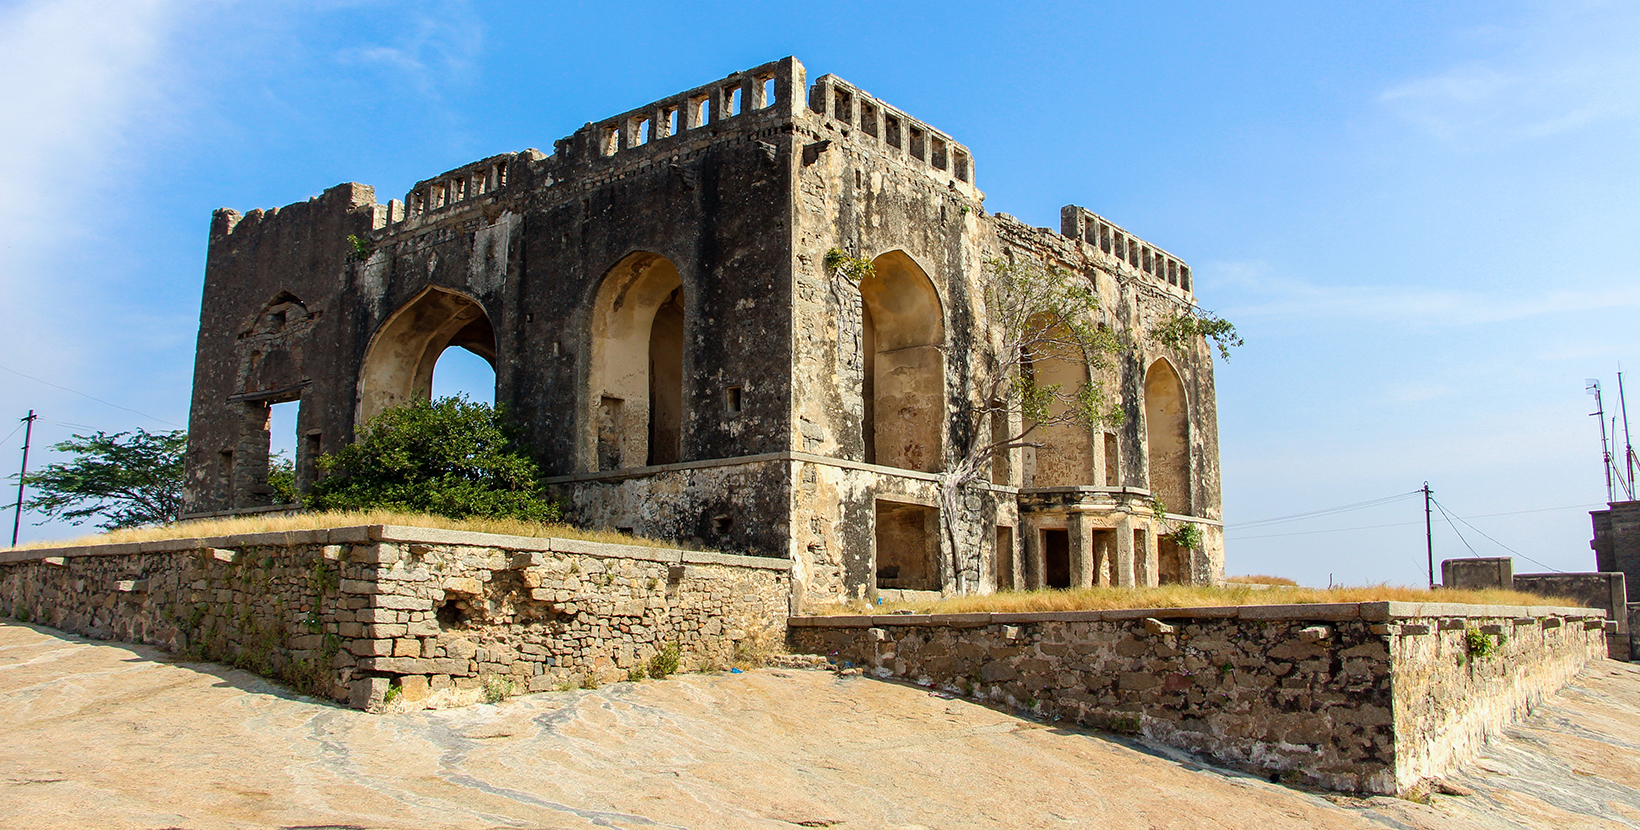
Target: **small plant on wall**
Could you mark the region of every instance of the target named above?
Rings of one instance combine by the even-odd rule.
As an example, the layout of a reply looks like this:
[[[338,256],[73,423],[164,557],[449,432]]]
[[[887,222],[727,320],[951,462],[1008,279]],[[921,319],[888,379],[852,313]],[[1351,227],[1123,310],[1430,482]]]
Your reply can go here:
[[[1474,627],[1468,627],[1465,632],[1465,642],[1466,650],[1469,661],[1482,660],[1497,656],[1506,641],[1506,636],[1502,634],[1490,635]]]

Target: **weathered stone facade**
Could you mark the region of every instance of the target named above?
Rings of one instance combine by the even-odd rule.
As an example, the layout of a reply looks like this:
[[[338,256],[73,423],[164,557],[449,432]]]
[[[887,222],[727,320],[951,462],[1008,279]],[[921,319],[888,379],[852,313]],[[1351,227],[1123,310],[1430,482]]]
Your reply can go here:
[[[782,641],[789,593],[789,563],[775,559],[612,544],[386,526],[357,527],[0,553],[0,614],[94,637],[152,644],[179,653],[240,665],[317,695],[347,700],[362,709],[378,706],[392,684],[411,697],[444,687],[473,688],[489,678],[510,682],[516,692],[618,680],[674,643],[684,666],[722,665]]]
[[[268,406],[298,399],[298,487],[312,483],[315,457],[350,439],[357,425],[389,405],[427,393],[437,355],[455,345],[485,356],[496,368],[496,396],[520,421],[575,520],[735,552],[790,560],[799,602],[878,596],[881,591],[1218,581],[1224,570],[1213,364],[1205,341],[1172,350],[1145,336],[1147,329],[1194,304],[1191,271],[1182,261],[1079,206],[1063,208],[1059,233],[985,211],[970,152],[948,136],[828,74],[809,84],[803,65],[788,57],[593,124],[556,143],[551,156],[534,150],[497,155],[418,183],[405,199],[379,204],[371,187],[349,183],[280,210],[217,211],[211,228],[190,427],[188,506],[196,514],[267,506]],[[1032,260],[1081,274],[1098,292],[1107,326],[1133,344],[1104,381],[1128,417],[1120,428],[1049,430],[1041,447],[1012,451],[952,517],[942,513],[938,478],[977,437],[964,413],[996,357],[977,286],[985,260]],[[828,272],[825,254],[835,248],[873,262],[876,274],[857,284]],[[1178,548],[1163,535],[1185,521],[1203,530],[1200,549]],[[963,553],[954,556],[940,527],[953,525]]]
[[[792,647],[873,672],[1115,731],[1132,733],[1290,780],[1346,791],[1393,793],[1403,791],[1473,756],[1480,745],[1603,653],[1604,612],[1592,609],[1380,602],[1325,605],[1261,606],[1044,613],[801,617],[788,621]]]

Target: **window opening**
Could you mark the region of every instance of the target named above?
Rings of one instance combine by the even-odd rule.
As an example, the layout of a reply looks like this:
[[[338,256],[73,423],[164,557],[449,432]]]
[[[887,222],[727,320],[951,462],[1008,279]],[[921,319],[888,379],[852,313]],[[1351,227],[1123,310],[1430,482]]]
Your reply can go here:
[[[620,137],[619,130],[613,126],[607,126],[603,128],[603,134],[601,140],[601,151],[604,156],[613,156],[620,148]]]
[[[910,155],[919,160],[926,160],[925,150],[926,136],[924,130],[913,125],[909,130],[910,134]]]
[[[742,411],[742,388],[738,386],[730,386],[725,391],[725,401],[726,411],[732,413],[738,413]]]
[[[761,77],[762,102],[761,107],[766,108],[773,106],[776,102],[776,86],[774,77],[770,76]]]
[[[888,115],[884,120],[884,137],[887,144],[897,149],[902,148],[901,127],[901,123],[899,119]]]
[[[878,111],[874,105],[862,101],[860,105],[860,127],[861,131],[873,137],[878,135],[877,117]]]
[[[1117,436],[1113,433],[1104,433],[1103,439],[1104,451],[1104,485],[1110,487],[1120,486],[1120,463]]]
[[[876,580],[878,589],[938,590],[939,586],[937,567],[939,516],[937,509],[920,505],[878,501],[876,505],[875,543],[876,547]]]
[[[846,123],[852,123],[852,95],[847,91],[834,88],[833,97],[833,118]]]
[[[736,85],[727,89],[726,100],[728,107],[728,116],[736,116],[742,114],[744,102],[743,97],[743,89],[741,85]]]
[[[937,137],[931,137],[930,142],[932,152],[931,161],[931,165],[937,169],[942,170],[947,169],[947,152],[946,143],[941,139]]]
[[[664,107],[662,110],[662,116],[659,124],[660,128],[664,130],[662,137],[668,137],[676,135],[679,131],[680,110],[676,107]]]
[[[953,151],[953,169],[955,174],[959,181],[970,182],[969,163],[968,156],[963,151]]]
[[[648,143],[650,119],[646,117],[633,117],[629,123],[629,129],[628,146],[641,146]]]

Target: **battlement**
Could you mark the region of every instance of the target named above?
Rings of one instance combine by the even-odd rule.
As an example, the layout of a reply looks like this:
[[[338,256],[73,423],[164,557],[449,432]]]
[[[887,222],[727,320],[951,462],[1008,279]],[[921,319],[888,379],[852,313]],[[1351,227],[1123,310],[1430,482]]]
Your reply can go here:
[[[1116,268],[1153,277],[1187,293],[1193,293],[1193,284],[1189,266],[1165,251],[1135,236],[1109,220],[1080,206],[1066,205],[1061,210],[1061,235],[1081,242]]]
[[[802,88],[804,68],[795,58],[789,57],[755,67],[600,121],[589,123],[574,135],[555,143],[555,156],[589,155],[606,159],[647,147],[654,151],[676,146],[699,135],[701,130],[721,126],[749,126],[752,121],[796,115],[796,92]]]
[[[967,147],[954,141],[946,134],[888,105],[836,76],[828,74],[817,79],[810,91],[808,106],[813,113],[842,127],[845,137],[859,137],[879,144],[883,151],[923,169],[938,178],[944,176],[974,188],[974,171],[973,156]]]

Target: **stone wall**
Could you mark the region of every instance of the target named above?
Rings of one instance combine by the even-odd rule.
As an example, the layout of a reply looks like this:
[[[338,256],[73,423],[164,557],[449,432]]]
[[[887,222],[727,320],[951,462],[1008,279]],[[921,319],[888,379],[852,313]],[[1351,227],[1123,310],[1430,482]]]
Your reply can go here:
[[[440,687],[477,687],[493,676],[520,692],[623,678],[670,644],[678,645],[683,666],[720,665],[781,642],[789,594],[789,563],[784,560],[635,546],[375,525],[333,529],[0,553],[0,613],[100,639],[147,643],[199,659],[219,660],[286,681],[304,692],[374,709],[394,684],[409,698]]]
[[[1332,604],[1054,613],[800,617],[789,620],[789,637],[795,651],[826,655],[836,663],[857,665],[881,677],[895,677],[1100,728],[1135,734],[1265,773],[1337,790],[1398,793],[1462,760],[1526,708],[1559,688],[1592,657],[1603,654],[1603,613],[1594,609],[1391,603]]]

